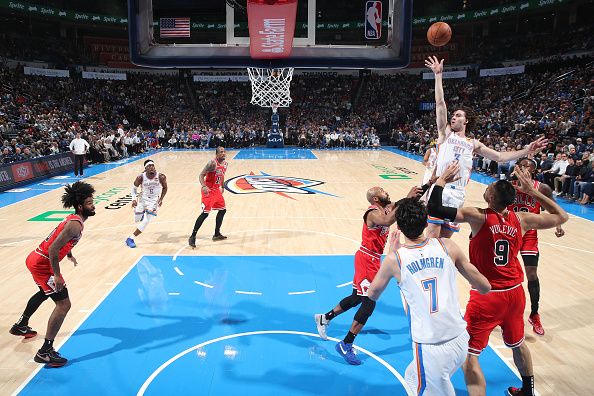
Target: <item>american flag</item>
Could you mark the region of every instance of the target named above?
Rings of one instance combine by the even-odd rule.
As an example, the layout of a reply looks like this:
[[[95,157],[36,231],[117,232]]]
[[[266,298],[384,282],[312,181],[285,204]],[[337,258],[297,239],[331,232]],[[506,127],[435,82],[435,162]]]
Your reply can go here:
[[[190,37],[190,18],[160,18],[160,37]]]

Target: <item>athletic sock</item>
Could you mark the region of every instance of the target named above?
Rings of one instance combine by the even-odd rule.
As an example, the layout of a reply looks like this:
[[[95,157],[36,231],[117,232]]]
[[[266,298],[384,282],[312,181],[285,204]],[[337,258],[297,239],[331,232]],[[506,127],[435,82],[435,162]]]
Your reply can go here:
[[[535,395],[534,390],[534,376],[522,376],[522,391],[525,396],[533,396]]]
[[[28,324],[29,316],[22,315],[19,319],[17,323],[15,324],[19,327],[23,326],[27,326]]]
[[[349,331],[345,338],[344,338],[343,342],[347,344],[351,344],[353,343],[355,338],[357,335]]]
[[[55,340],[49,340],[46,338],[42,347],[41,346],[41,351],[44,352],[46,352],[52,349],[53,347],[53,341]]]

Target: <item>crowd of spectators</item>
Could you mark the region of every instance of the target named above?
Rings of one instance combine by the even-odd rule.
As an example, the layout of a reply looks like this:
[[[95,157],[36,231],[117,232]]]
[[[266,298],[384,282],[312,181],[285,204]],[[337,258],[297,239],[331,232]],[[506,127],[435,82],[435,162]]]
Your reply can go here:
[[[68,151],[68,145],[77,132],[90,143],[89,159],[93,162],[105,162],[160,147],[208,149],[220,145],[228,147],[248,147],[265,144],[270,127],[270,110],[250,105],[251,88],[248,82],[193,83],[188,75],[168,76],[128,73],[125,81],[87,80],[71,68],[70,79],[24,75],[22,68],[0,67],[0,162],[5,163]],[[553,142],[545,154],[566,156],[558,165],[543,169],[541,179],[555,188],[557,193],[582,200],[590,197],[588,184],[588,174],[578,174],[585,167],[591,169],[592,148],[588,144],[588,138],[594,136],[594,85],[592,58],[568,59],[559,57],[527,65],[523,74],[482,78],[472,68],[465,79],[445,79],[444,86],[449,109],[462,105],[473,108],[473,120],[469,132],[494,150],[514,150],[522,147],[541,133]],[[291,86],[292,104],[288,109],[279,109],[286,143],[311,148],[363,148],[378,147],[381,141],[421,155],[436,137],[434,111],[421,110],[420,104],[430,105],[434,102],[433,80],[421,80],[419,75],[395,74],[371,74],[364,77],[345,75],[295,75]],[[499,177],[513,167],[513,163],[496,163],[477,157],[474,163],[476,170]],[[22,46],[21,54],[43,52],[36,43]],[[592,41],[590,36],[586,41],[575,40],[572,48],[579,49]],[[0,45],[13,50],[17,47],[10,40]],[[565,40],[561,38],[550,45],[555,49]],[[65,57],[73,49],[64,49]]]

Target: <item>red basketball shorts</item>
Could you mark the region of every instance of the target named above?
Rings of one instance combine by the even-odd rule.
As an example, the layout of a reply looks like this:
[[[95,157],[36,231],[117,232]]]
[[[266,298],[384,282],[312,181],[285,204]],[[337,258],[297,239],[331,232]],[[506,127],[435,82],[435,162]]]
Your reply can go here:
[[[523,286],[520,284],[513,288],[504,290],[494,290],[482,296],[477,290],[471,290],[468,304],[466,308],[465,317],[468,332],[470,336],[468,352],[478,356],[488,344],[490,334],[496,326],[501,326],[504,343],[511,348],[519,347],[524,340],[524,324],[523,317],[526,300]]]
[[[47,295],[53,294],[58,292],[56,288],[53,276],[53,271],[49,262],[49,259],[34,251],[32,251],[26,259],[26,265],[29,270],[30,271],[35,282],[43,291]]]
[[[204,213],[208,213],[212,210],[222,210],[226,209],[226,206],[224,198],[219,188],[215,188],[217,189],[212,189],[207,193],[202,192],[202,210]]]
[[[368,288],[379,270],[382,258],[373,256],[360,250],[355,253],[354,261],[355,271],[353,282],[353,288],[357,290],[357,294],[361,296],[367,296]]]
[[[520,255],[538,255],[539,252],[538,247],[538,237],[529,231],[523,237],[522,245],[520,251]]]

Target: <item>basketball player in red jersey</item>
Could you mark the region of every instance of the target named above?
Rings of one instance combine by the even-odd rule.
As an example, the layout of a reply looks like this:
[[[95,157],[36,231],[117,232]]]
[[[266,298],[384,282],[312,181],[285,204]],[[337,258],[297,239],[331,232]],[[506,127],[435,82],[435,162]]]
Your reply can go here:
[[[522,236],[528,230],[553,228],[568,221],[568,214],[551,199],[535,189],[529,173],[516,166],[514,173],[518,179],[517,187],[521,192],[534,197],[547,212],[539,214],[524,212],[514,212],[507,209],[515,201],[516,190],[510,182],[503,180],[496,181],[488,186],[483,196],[489,207],[485,209],[463,207],[458,209],[443,206],[442,201],[443,186],[458,174],[458,164],[454,163],[447,168],[436,183],[428,204],[429,212],[452,221],[469,223],[472,231],[472,237],[469,248],[470,260],[489,281],[493,290],[484,296],[471,289],[469,301],[466,308],[465,318],[470,339],[467,359],[463,367],[469,396],[484,396],[486,392],[486,383],[478,359],[481,352],[487,346],[490,334],[496,326],[501,326],[504,343],[513,350],[514,362],[522,377],[522,388],[509,387],[506,394],[513,396],[534,396],[534,381],[532,361],[528,347],[524,342],[524,329],[523,314],[525,306],[525,294],[522,285],[524,275],[517,256],[523,243]]]
[[[40,290],[30,298],[24,311],[18,322],[14,324],[10,330],[10,334],[32,338],[38,333],[27,325],[30,318],[48,297],[52,299],[56,305],[49,319],[45,340],[43,345],[34,358],[35,362],[46,364],[53,367],[60,367],[66,364],[67,360],[54,350],[53,345],[54,340],[71,306],[67,288],[58,263],[67,256],[76,266],[77,262],[71,253],[71,249],[76,245],[82,236],[83,224],[88,217],[95,215],[95,207],[93,203],[94,187],[84,182],[78,182],[65,186],[65,192],[62,197],[63,208],[75,208],[75,213],[66,217],[35,250],[30,253],[26,260],[26,265]]]
[[[537,230],[528,230],[524,235],[520,253],[522,257],[526,274],[531,304],[531,312],[528,321],[533,327],[533,331],[538,335],[542,336],[545,332],[541,322],[539,313],[540,285],[537,272],[539,257]],[[541,206],[539,202],[531,196],[524,193],[518,189],[514,203],[507,208],[516,212],[528,212],[538,214],[541,212]],[[527,158],[523,158],[518,161],[518,165],[525,171],[529,172],[533,180],[533,184],[534,188],[549,198],[553,199],[552,189],[546,184],[534,180],[535,172],[537,167],[534,160]],[[555,236],[562,237],[565,233],[560,224],[556,229]],[[512,181],[512,185],[517,186],[517,181]]]
[[[326,331],[330,321],[335,317],[348,310],[361,304],[354,317],[350,330],[342,341],[336,344],[336,350],[349,364],[356,365],[362,364],[360,360],[353,351],[353,343],[356,336],[362,329],[374,310],[376,303],[367,297],[367,292],[369,287],[380,267],[381,258],[389,233],[389,227],[396,222],[394,207],[387,192],[380,187],[373,187],[367,191],[367,200],[370,204],[363,216],[362,243],[355,255],[354,265],[355,269],[352,294],[340,301],[338,305],[325,314],[317,314],[313,316],[321,339],[327,340]],[[414,187],[408,196],[420,196],[420,189]]]
[[[224,240],[228,238],[221,234],[220,230],[226,211],[225,201],[223,196],[224,188],[223,186],[225,173],[229,164],[225,161],[226,155],[224,147],[217,147],[215,159],[209,161],[200,174],[199,179],[201,185],[202,203],[202,212],[196,220],[192,233],[188,241],[189,246],[196,248],[196,235],[203,222],[208,216],[211,210],[217,210],[215,230],[212,240],[217,241]]]

